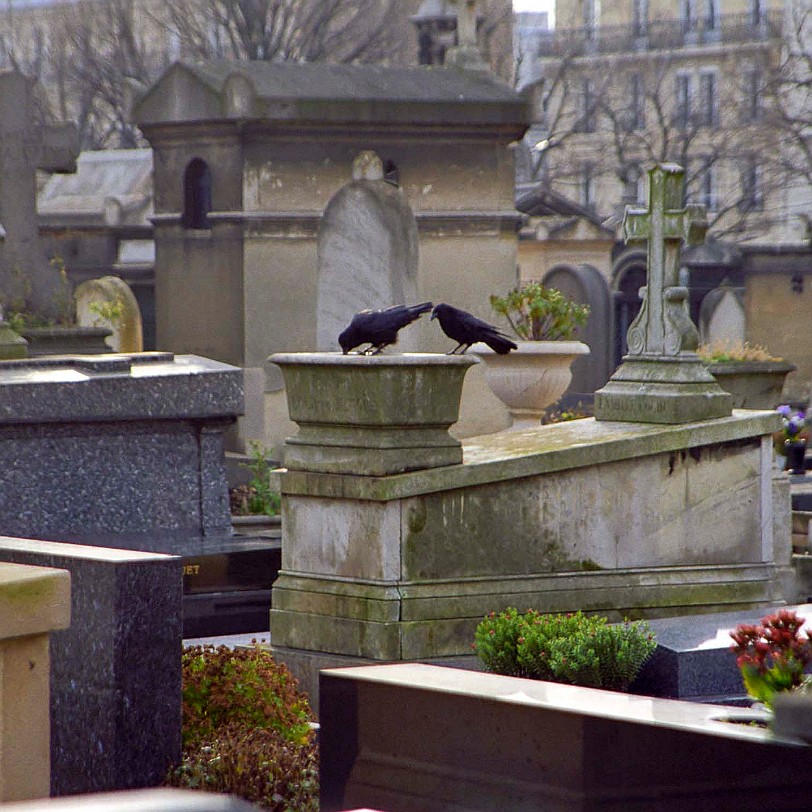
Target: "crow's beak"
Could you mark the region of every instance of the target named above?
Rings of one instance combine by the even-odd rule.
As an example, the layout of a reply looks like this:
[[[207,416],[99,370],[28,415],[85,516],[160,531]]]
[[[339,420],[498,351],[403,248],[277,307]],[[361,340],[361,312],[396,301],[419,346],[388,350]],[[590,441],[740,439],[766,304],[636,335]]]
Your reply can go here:
[[[431,316],[429,320],[433,320],[437,318],[437,315],[436,311],[433,311]]]

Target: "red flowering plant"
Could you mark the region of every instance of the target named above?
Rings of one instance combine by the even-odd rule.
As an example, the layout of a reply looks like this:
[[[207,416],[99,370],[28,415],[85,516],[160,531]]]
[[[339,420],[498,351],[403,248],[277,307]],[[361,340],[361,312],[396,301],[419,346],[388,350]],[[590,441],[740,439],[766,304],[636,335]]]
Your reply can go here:
[[[812,678],[805,673],[812,660],[812,637],[800,632],[805,620],[792,611],[786,609],[764,617],[759,625],[740,624],[731,634],[735,644],[730,648],[736,655],[736,661],[741,673],[746,690],[753,699],[771,708],[775,694],[782,691],[790,691],[809,684]]]

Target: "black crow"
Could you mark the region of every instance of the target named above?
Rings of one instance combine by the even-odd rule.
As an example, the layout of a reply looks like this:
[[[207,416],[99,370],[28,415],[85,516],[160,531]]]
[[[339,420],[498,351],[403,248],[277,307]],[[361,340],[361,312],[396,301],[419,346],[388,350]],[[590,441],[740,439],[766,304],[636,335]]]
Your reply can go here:
[[[454,354],[462,347],[461,355],[474,343],[481,342],[486,344],[498,354],[505,354],[514,349],[518,349],[517,344],[492,325],[474,316],[470,313],[447,304],[441,303],[434,307],[431,319],[437,318],[444,333],[459,344],[448,354]]]
[[[344,354],[361,345],[369,344],[360,354],[379,354],[385,346],[396,343],[399,330],[416,320],[422,314],[432,309],[432,301],[412,306],[398,305],[382,310],[364,310],[356,314],[347,328],[342,331],[337,339]]]

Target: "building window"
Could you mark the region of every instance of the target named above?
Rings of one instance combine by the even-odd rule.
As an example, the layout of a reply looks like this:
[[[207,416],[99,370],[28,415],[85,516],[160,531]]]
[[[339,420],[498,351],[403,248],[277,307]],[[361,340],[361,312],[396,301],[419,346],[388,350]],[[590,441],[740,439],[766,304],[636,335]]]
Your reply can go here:
[[[644,186],[643,182],[645,175],[638,166],[627,166],[622,176],[623,190],[623,204],[638,204],[643,202],[644,196]]]
[[[715,211],[718,207],[718,191],[716,173],[716,168],[711,159],[702,159],[701,163],[694,182],[696,193],[692,196],[695,202],[705,206],[710,211]]]
[[[594,169],[591,164],[586,164],[581,171],[580,192],[580,203],[585,207],[593,207],[595,202],[595,190]]]
[[[196,157],[187,166],[184,176],[184,207],[182,221],[185,228],[192,229],[210,229],[208,215],[212,208],[211,199],[212,185],[210,171],[205,161]]]
[[[583,23],[587,40],[596,40],[597,26],[598,0],[584,0],[583,7]]]
[[[761,102],[762,90],[762,76],[761,71],[756,68],[745,73],[743,92],[744,97],[743,102],[743,120],[752,122],[760,119],[762,114]]]
[[[681,19],[683,30],[686,33],[694,30],[696,26],[695,25],[696,14],[695,5],[695,0],[682,0],[681,7]]]
[[[675,125],[685,128],[689,125],[691,118],[691,75],[681,73],[676,75],[675,79],[676,87],[676,95],[674,119]]]
[[[719,20],[718,4],[716,0],[706,0],[704,26],[705,30],[714,30],[718,28]]]
[[[629,87],[629,97],[630,101],[628,126],[629,130],[640,130],[644,128],[645,124],[645,88],[644,79],[642,74],[637,73],[630,76]]]
[[[742,193],[739,208],[743,211],[759,211],[763,209],[763,195],[761,167],[756,158],[751,155],[744,163],[741,169],[741,181]]]
[[[647,35],[648,31],[648,0],[634,0],[632,15],[632,24],[633,36],[638,37],[643,37]]]
[[[700,80],[701,124],[705,126],[716,126],[718,122],[717,83],[717,77],[715,72],[711,71],[704,71],[700,73]]]
[[[590,79],[583,79],[582,83],[581,92],[579,118],[576,124],[576,132],[591,133],[595,131],[595,102],[593,81]]]

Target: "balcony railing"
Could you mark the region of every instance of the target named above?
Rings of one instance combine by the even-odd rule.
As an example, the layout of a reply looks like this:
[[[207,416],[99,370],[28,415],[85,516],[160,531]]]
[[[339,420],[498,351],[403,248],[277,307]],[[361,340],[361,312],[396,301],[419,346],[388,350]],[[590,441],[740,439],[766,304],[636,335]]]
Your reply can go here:
[[[721,15],[714,18],[701,16],[689,19],[653,20],[644,24],[556,29],[540,40],[538,55],[542,57],[552,57],[581,56],[631,51],[662,50],[702,45],[711,45],[754,42],[774,40],[782,36],[783,11],[775,10],[762,14],[757,18],[750,14]]]

